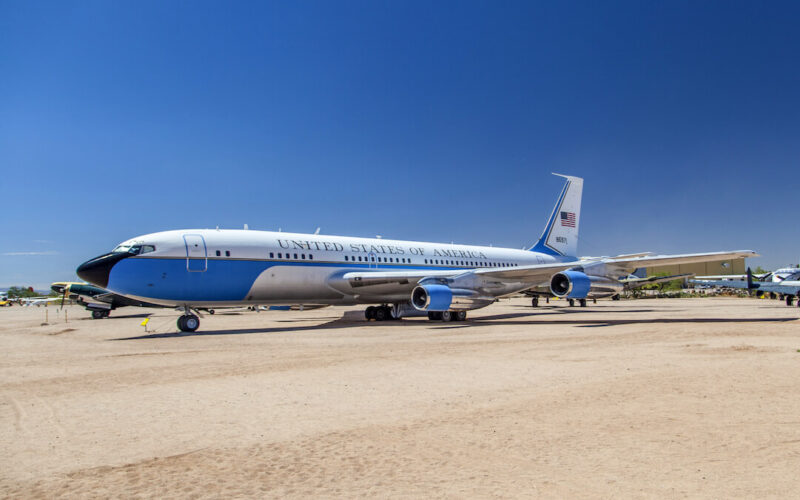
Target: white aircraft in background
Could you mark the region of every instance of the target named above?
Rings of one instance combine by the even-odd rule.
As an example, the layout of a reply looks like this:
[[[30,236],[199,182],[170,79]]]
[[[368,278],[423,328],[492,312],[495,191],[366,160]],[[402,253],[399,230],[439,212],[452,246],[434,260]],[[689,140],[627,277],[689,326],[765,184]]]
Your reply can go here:
[[[787,267],[760,274],[752,274],[752,278],[763,281],[766,280],[776,283],[782,282],[791,276],[793,276],[800,272],[800,268],[794,267]],[[736,281],[745,281],[749,278],[747,274],[732,274],[728,275],[712,275],[696,276],[695,279],[700,281],[705,280]]]
[[[177,320],[180,331],[195,331],[199,325],[196,309],[245,305],[340,305],[373,304],[365,309],[366,319],[384,320],[426,314],[434,321],[464,320],[468,310],[485,307],[503,297],[546,284],[554,296],[580,300],[613,296],[625,287],[617,278],[642,267],[722,260],[757,256],[750,250],[676,255],[639,254],[585,259],[576,258],[583,179],[564,175],[567,180],[539,241],[528,250],[466,245],[247,230],[174,230],[139,236],[121,243],[111,252],[85,262],[76,271],[81,279],[132,299],[182,309],[185,313]]]

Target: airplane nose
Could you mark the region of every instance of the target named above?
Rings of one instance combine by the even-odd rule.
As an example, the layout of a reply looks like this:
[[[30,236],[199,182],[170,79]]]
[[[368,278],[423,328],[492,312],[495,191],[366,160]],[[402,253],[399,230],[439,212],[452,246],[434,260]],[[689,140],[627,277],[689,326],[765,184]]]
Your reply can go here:
[[[121,260],[131,255],[129,253],[112,253],[103,255],[90,260],[80,265],[77,269],[77,275],[83,280],[89,283],[105,288],[107,287],[110,273],[114,265]]]

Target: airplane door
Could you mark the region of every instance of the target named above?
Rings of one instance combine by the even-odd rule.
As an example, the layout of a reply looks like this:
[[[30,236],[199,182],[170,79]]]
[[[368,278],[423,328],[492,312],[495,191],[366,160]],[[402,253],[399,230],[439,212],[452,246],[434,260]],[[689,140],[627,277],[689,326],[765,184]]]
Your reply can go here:
[[[207,268],[207,253],[205,241],[202,235],[194,234],[184,234],[183,238],[185,242],[187,258],[187,270],[190,272],[205,272]]]

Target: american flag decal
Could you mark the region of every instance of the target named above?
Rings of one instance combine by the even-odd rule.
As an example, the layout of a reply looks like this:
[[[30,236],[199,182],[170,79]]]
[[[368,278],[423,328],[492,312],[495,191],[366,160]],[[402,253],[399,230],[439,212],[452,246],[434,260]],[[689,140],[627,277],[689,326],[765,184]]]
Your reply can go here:
[[[576,224],[575,213],[561,211],[560,215],[561,226],[576,228]]]

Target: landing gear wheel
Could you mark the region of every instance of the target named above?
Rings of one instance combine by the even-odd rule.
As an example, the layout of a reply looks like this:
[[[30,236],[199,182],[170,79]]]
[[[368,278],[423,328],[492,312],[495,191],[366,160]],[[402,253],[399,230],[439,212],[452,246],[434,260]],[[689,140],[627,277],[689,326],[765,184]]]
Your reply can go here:
[[[108,315],[104,312],[106,311],[92,311],[92,318],[95,319],[101,319],[107,316]]]
[[[794,296],[786,294],[786,305],[788,306],[792,306],[793,304],[793,302]]]
[[[434,321],[443,319],[442,318],[442,313],[438,311],[432,311],[428,312],[428,319]]]
[[[365,317],[367,321],[369,321],[373,319],[375,319],[375,309],[377,309],[373,306],[370,306],[366,308],[365,313]]]
[[[592,301],[593,304],[596,304],[597,303],[597,299],[595,298],[593,298]]]
[[[568,299],[569,305],[570,307],[574,307],[575,303],[574,304],[574,299]]]
[[[613,295],[611,298],[611,300],[615,301],[619,301],[620,299],[620,295],[616,294],[618,295]]]
[[[586,299],[579,299],[580,308],[581,307],[586,307],[587,304]]]
[[[465,321],[467,316],[467,311],[457,311],[455,314],[455,320],[458,321]]]
[[[377,307],[374,312],[374,316],[377,322],[378,321],[384,321],[388,319],[389,317],[389,312],[387,307]]]
[[[453,320],[453,313],[450,311],[443,311],[439,314],[441,314],[441,320],[445,322],[448,322]]]
[[[538,307],[539,298],[538,297],[534,297],[532,300],[532,307]]]
[[[208,312],[210,315],[214,315],[215,314],[215,310],[213,309],[209,309]]]
[[[199,326],[200,322],[198,317],[192,314],[179,317],[177,324],[180,331],[187,332],[193,332],[197,330]]]

